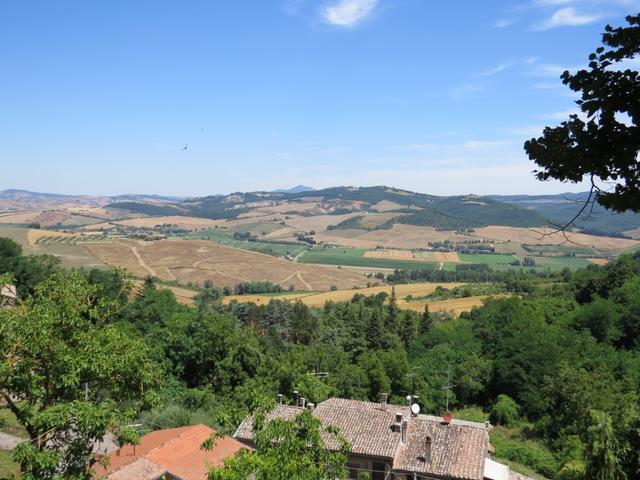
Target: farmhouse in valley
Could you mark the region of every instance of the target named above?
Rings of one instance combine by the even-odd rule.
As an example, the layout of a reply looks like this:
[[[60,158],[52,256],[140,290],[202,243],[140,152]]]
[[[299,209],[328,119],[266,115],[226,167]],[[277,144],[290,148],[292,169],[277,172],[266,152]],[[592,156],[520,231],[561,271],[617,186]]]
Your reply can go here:
[[[490,424],[471,422],[420,414],[417,409],[408,402],[405,406],[388,404],[384,393],[380,403],[332,398],[318,404],[305,406],[304,399],[295,406],[280,404],[267,414],[267,419],[292,419],[305,408],[311,408],[314,416],[320,419],[323,425],[337,427],[340,433],[351,445],[352,450],[347,464],[350,479],[360,479],[365,472],[371,480],[512,480],[522,478],[511,473],[507,467],[489,459],[489,438]],[[235,432],[234,438],[252,447],[254,437],[252,417],[247,417]],[[327,441],[328,449],[340,447]]]
[[[206,480],[209,466],[220,466],[226,458],[230,457],[246,446],[230,437],[216,438],[214,449],[206,450],[201,448],[202,443],[214,434],[214,430],[203,424],[155,431],[141,437],[139,445],[127,445],[110,454],[107,468],[98,464],[94,466],[94,479],[120,480]]]

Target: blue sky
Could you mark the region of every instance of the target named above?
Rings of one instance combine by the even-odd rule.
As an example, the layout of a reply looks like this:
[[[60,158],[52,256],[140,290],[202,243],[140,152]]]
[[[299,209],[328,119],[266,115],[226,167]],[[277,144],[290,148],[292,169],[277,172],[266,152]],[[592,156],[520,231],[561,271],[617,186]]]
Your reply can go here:
[[[280,188],[302,183],[318,188],[339,185],[386,185],[434,194],[543,193],[581,190],[580,186],[535,181],[521,144],[546,126],[560,123],[575,106],[571,94],[558,78],[562,70],[585,66],[587,55],[599,45],[604,24],[622,25],[625,15],[640,11],[639,0],[531,0],[513,1],[349,0],[125,1],[5,0],[0,5],[0,187],[64,193],[115,194],[131,192],[194,195]]]

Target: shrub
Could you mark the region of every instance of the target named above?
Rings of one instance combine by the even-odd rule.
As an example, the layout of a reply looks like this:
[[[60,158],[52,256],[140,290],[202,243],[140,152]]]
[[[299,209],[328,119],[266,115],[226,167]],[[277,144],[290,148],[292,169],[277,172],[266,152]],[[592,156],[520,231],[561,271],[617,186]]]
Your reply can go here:
[[[507,395],[501,394],[492,408],[490,414],[490,421],[495,425],[499,425],[510,426],[514,425],[518,418],[519,412],[519,408],[516,402],[512,398]]]

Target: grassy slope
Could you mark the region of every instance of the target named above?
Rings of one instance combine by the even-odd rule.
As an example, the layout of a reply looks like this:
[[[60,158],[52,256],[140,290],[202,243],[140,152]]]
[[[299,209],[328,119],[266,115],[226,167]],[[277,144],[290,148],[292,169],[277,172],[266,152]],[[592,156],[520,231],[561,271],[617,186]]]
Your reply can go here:
[[[509,429],[499,426],[493,428],[490,434],[490,442],[496,448],[496,452],[492,455],[492,459],[508,466],[514,471],[535,480],[546,480],[547,477],[543,476],[530,466],[522,464],[509,458],[514,456],[513,451],[523,451],[530,452],[528,457],[548,457],[552,455],[541,443],[524,439],[520,428],[515,428]],[[487,421],[489,416],[479,407],[468,407],[454,412],[454,417],[468,421],[481,422]],[[526,456],[522,456],[530,461],[531,459]]]

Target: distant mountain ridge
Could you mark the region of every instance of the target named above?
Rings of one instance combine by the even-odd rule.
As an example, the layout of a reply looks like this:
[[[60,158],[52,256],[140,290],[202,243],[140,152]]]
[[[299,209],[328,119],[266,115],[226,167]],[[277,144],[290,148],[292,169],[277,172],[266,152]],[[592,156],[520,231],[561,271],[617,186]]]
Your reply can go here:
[[[565,193],[553,195],[488,195],[492,199],[516,205],[529,210],[534,211],[558,224],[563,225],[574,217],[587,200],[589,192],[579,192],[577,193]],[[593,210],[589,209],[590,213],[589,218],[579,218],[575,223],[576,227],[588,232],[599,234],[619,235],[631,230],[640,228],[640,215],[632,212],[619,213],[608,211],[599,204],[595,204]]]
[[[357,214],[344,221],[337,221],[334,228],[391,228],[395,224],[429,226],[444,230],[471,229],[490,225],[524,227],[563,225],[573,217],[587,197],[587,192],[552,195],[473,195],[437,196],[383,186],[365,187],[342,186],[317,190],[303,185],[298,185],[290,189],[273,191],[241,192],[192,198],[157,195],[131,194],[112,196],[70,195],[34,192],[16,189],[0,190],[0,212],[31,210],[49,210],[81,206],[96,207],[111,207],[151,216],[177,215],[219,219],[231,219],[260,208],[272,208],[285,204],[293,205],[294,212],[300,206],[298,214],[304,216]],[[617,214],[596,206],[591,221],[578,220],[577,226],[587,232],[608,235],[621,235],[640,227],[640,215],[631,213]],[[389,218],[373,227],[369,227],[372,215],[379,215],[384,211]],[[311,209],[310,202],[317,202]]]
[[[298,193],[305,192],[314,191],[316,190],[312,187],[307,186],[303,185],[297,185],[289,189],[278,189],[271,191],[274,193]]]

